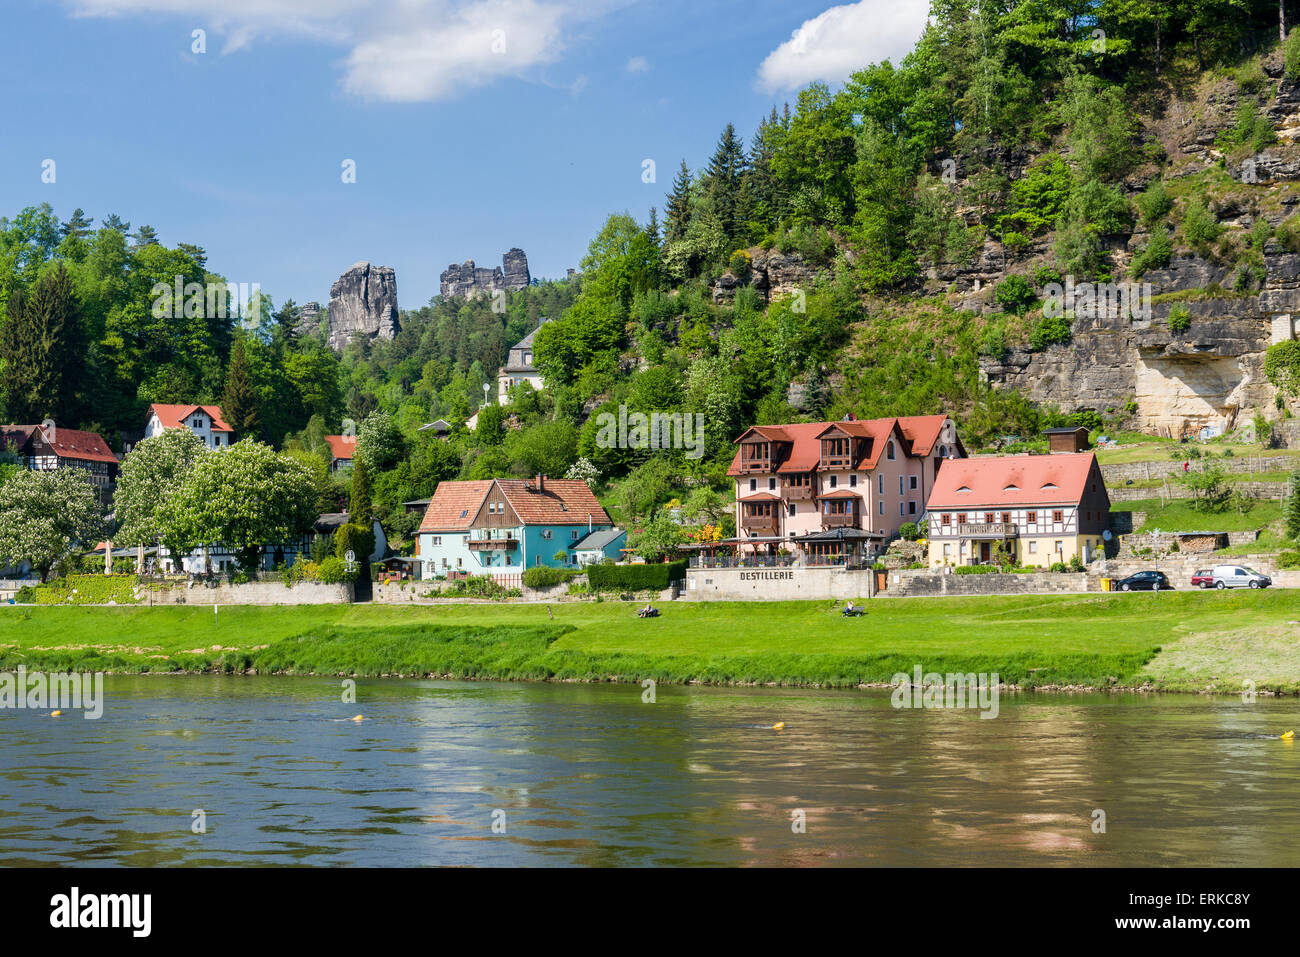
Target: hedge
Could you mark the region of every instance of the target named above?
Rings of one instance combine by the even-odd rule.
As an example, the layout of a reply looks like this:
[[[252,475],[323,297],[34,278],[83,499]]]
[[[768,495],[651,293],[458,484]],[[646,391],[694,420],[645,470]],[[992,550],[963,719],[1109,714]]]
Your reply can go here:
[[[560,568],[548,566],[532,566],[525,570],[522,576],[522,583],[529,588],[545,588],[569,581],[582,573],[577,570]]]
[[[335,546],[335,557],[345,559],[348,551],[353,551],[355,561],[364,567],[375,548],[375,536],[372,528],[352,523],[345,523],[337,529],[334,536]]]
[[[588,581],[593,590],[620,590],[624,591],[661,590],[668,587],[670,582],[684,577],[687,565],[685,559],[674,563],[621,565],[599,564],[588,566],[587,571]]]

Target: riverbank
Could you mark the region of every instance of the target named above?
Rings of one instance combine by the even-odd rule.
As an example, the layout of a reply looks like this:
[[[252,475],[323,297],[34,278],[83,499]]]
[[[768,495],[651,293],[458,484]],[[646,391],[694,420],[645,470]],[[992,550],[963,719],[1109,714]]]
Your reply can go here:
[[[1260,692],[1300,693],[1300,658],[1291,651],[1300,629],[1300,597],[1289,591],[1202,592],[896,599],[869,603],[864,617],[845,620],[829,602],[663,603],[659,619],[637,619],[634,605],[618,602],[515,605],[224,607],[215,616],[211,607],[0,607],[0,669],[93,670],[121,673],[169,672],[394,675],[513,680],[638,681],[648,678],[667,683],[760,684],[841,688],[884,684],[920,665],[928,672],[997,673],[1006,684],[1028,689],[1077,688],[1239,692],[1248,678]]]

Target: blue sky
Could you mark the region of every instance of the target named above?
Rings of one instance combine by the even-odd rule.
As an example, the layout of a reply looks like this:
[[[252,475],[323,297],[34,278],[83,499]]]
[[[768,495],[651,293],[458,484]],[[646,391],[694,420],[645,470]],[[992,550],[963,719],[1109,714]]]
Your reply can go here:
[[[191,242],[207,248],[210,268],[234,282],[257,282],[274,300],[327,301],[330,283],[353,262],[364,259],[396,268],[401,307],[417,309],[437,293],[439,273],[450,263],[471,259],[490,268],[513,245],[525,249],[535,276],[558,277],[577,262],[607,214],[625,209],[643,221],[652,205],[661,208],[680,159],[702,166],[728,120],[748,139],[760,118],[814,78],[839,83],[852,68],[906,52],[925,24],[924,0],[866,1],[842,5],[794,0],[567,2],[548,0],[6,0],[0,59],[9,95],[0,136],[0,216],[46,201],[65,219],[79,206],[97,222],[112,211],[133,224],[151,223],[164,243]],[[642,183],[643,160],[655,160],[657,183]],[[356,183],[341,182],[343,160],[356,161]],[[42,183],[42,162],[55,160],[55,183]],[[197,29],[205,30],[206,53],[193,52]]]

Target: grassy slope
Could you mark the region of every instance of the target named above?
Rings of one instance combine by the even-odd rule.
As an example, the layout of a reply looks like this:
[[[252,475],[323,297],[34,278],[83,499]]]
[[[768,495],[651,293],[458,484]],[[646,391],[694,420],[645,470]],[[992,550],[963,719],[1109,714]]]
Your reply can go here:
[[[1174,688],[1199,688],[1222,676],[1227,662],[1262,689],[1300,690],[1300,662],[1280,652],[1292,620],[1300,617],[1300,595],[1277,592],[1198,593],[889,600],[870,603],[865,618],[842,620],[826,602],[664,604],[661,619],[639,621],[630,605],[614,602],[553,605],[554,621],[540,605],[225,607],[215,628],[211,608],[0,608],[0,667],[168,671],[216,669],[374,674],[446,674],[480,677],[742,682],[751,681],[843,686],[886,681],[897,671],[996,671],[1007,680],[1026,685],[1141,684],[1149,675]]]

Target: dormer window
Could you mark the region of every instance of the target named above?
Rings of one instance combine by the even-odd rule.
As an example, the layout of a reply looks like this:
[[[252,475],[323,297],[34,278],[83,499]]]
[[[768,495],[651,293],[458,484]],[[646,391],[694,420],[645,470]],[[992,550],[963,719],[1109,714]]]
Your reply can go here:
[[[1019,491],[1019,487],[1014,484],[1009,484],[1004,487],[1003,491]]]
[[[1056,484],[1049,482],[1043,484],[1041,488],[1044,490],[1054,490],[1058,488]]]

